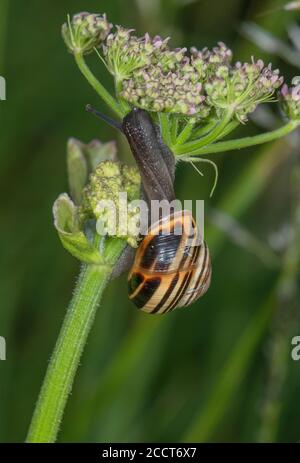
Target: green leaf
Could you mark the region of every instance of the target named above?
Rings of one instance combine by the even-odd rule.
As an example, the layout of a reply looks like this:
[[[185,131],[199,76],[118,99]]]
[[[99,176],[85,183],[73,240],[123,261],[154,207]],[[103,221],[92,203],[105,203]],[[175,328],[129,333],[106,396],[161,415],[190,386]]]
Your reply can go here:
[[[67,151],[67,165],[69,182],[69,186],[71,197],[78,206],[82,201],[82,191],[88,181],[89,175],[94,172],[99,163],[103,161],[117,161],[117,152],[116,143],[113,141],[103,143],[96,139],[92,140],[89,144],[85,144],[74,138],[70,138],[68,142]]]
[[[87,263],[100,265],[105,263],[103,258],[99,252],[88,240],[84,233],[79,226],[77,214],[77,208],[67,194],[63,193],[58,197],[53,206],[54,224],[58,232],[61,241],[66,250],[70,252],[75,257],[81,261]]]
[[[84,146],[80,141],[74,138],[70,138],[68,142],[67,149],[67,164],[69,184],[70,193],[72,198],[76,204],[80,204],[82,199],[82,191],[88,179],[88,167],[86,159],[83,152]]]
[[[99,140],[95,139],[88,144],[84,146],[87,161],[91,172],[95,170],[99,163],[103,161],[117,161],[117,149],[115,141],[111,141],[106,143],[101,143]]]

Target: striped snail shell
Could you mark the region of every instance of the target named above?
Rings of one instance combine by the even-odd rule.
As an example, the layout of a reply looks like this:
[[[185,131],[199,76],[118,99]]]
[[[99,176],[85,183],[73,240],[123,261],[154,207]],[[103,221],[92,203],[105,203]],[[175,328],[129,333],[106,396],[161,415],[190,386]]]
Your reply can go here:
[[[203,295],[209,287],[211,279],[211,265],[208,247],[199,235],[198,229],[190,211],[180,211],[169,215],[152,224],[137,250],[134,262],[128,277],[129,295],[130,300],[140,309],[151,314],[155,313],[160,314],[168,312],[180,307],[186,307]]]

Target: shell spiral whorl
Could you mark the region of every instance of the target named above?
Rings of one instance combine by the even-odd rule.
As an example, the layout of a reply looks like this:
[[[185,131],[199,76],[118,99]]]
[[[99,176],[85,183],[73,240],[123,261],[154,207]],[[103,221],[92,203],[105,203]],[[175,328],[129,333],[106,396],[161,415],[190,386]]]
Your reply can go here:
[[[142,241],[136,253],[134,262],[128,277],[129,297],[138,308],[148,313],[156,313],[160,314],[172,311],[177,308],[187,306],[203,295],[209,287],[211,279],[211,265],[209,251],[206,244],[201,238],[195,221],[190,211],[185,210],[171,214],[160,219],[149,228],[148,233]]]

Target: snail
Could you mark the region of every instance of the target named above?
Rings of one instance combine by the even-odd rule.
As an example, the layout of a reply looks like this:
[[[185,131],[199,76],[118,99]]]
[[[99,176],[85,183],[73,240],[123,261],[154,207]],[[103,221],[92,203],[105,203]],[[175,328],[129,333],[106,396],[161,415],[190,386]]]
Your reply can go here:
[[[128,276],[129,299],[142,311],[153,314],[160,314],[169,312],[180,307],[186,307],[203,295],[209,289],[211,278],[211,264],[208,246],[201,237],[195,221],[190,211],[185,210],[179,211],[172,210],[152,223],[150,216],[150,227],[138,247],[133,257],[130,248],[122,257],[117,270],[117,274],[121,273],[131,265]],[[121,123],[116,122],[98,112],[88,105],[87,110],[95,114],[123,132],[127,139],[140,172],[142,184],[142,196],[150,206],[152,200],[172,202],[175,198],[173,183],[175,176],[175,163],[174,156],[162,140],[159,128],[155,125],[150,116],[145,110],[134,108],[126,115]]]

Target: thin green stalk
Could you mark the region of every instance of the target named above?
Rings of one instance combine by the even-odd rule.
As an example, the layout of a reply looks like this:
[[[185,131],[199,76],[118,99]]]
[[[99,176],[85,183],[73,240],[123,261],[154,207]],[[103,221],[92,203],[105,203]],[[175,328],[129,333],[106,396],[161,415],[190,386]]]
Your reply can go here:
[[[165,143],[169,146],[171,145],[171,135],[170,126],[169,115],[166,113],[162,113],[162,112],[158,114],[161,131],[162,137]]]
[[[186,154],[193,155],[202,155],[200,156],[211,154],[250,147],[272,141],[280,138],[287,135],[295,129],[300,123],[300,121],[291,120],[283,126],[275,130],[250,137],[244,137],[244,138],[219,142],[197,149],[193,151],[187,151]],[[174,154],[180,154],[180,147],[174,150]]]
[[[171,117],[171,140],[172,144],[175,144],[177,138],[179,122],[179,119],[177,115],[175,115]]]
[[[208,121],[206,125],[202,125],[193,130],[192,137],[194,140],[198,139],[203,136],[208,134],[217,124],[217,120],[213,119],[215,120]]]
[[[178,136],[176,140],[175,145],[181,145],[185,143],[190,137],[192,133],[193,128],[195,123],[194,121],[188,121],[184,128],[183,129]]]
[[[233,131],[236,128],[240,125],[240,122],[236,120],[233,120],[227,125],[223,131],[217,138],[217,140],[219,140],[223,138]]]
[[[84,76],[97,93],[110,108],[122,119],[124,115],[123,112],[118,103],[105,88],[97,79],[91,71],[87,65],[83,56],[81,53],[74,54],[75,60],[80,70]]]
[[[196,150],[200,150],[201,148],[211,144],[216,140],[223,131],[232,118],[232,110],[227,110],[224,116],[220,121],[208,134],[201,138],[181,145],[176,145],[172,147],[175,154],[185,154],[190,153]]]
[[[137,318],[135,322],[122,341],[119,347],[104,369],[101,375],[101,381],[98,381],[91,390],[89,390],[85,398],[85,407],[78,404],[77,409],[73,407],[71,411],[72,413],[70,420],[73,439],[83,439],[96,416],[99,417],[112,403],[119,392],[128,383],[128,379],[134,376],[136,371],[140,369],[140,366],[143,362],[151,344],[151,343],[158,344],[157,336],[166,328],[165,324],[161,323],[161,318],[152,318],[151,320],[144,318]],[[76,421],[76,433],[74,436],[74,421]],[[155,337],[155,342],[152,338]]]
[[[124,241],[116,239],[110,242],[106,250],[106,265],[83,265],[78,282],[54,350],[44,381],[32,420],[26,442],[35,443],[43,443],[55,442],[68,397],[71,391],[76,371],[89,333],[103,292],[110,277],[113,267],[125,245]]]

